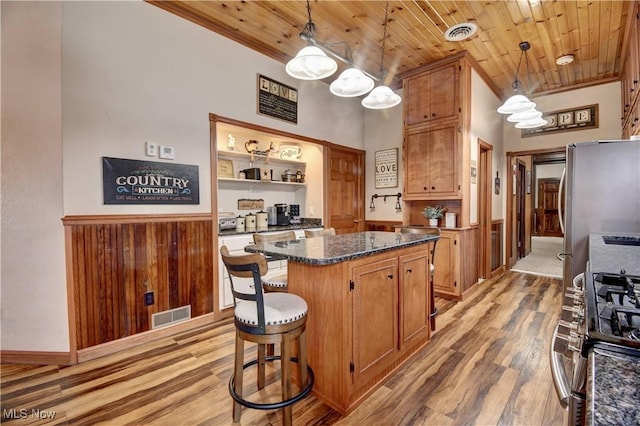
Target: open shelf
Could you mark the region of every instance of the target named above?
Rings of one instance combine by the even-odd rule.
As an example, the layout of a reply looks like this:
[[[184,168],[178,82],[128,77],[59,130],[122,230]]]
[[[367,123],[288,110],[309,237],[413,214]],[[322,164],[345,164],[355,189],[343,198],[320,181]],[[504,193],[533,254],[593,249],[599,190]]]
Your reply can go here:
[[[307,164],[305,162],[298,160],[283,159],[275,157],[270,157],[259,155],[254,154],[253,157],[254,157],[253,162],[257,162],[258,161],[266,163],[268,157],[268,163],[281,164],[299,166],[304,166]],[[236,159],[240,159],[246,161],[251,162],[251,154],[233,151],[218,151],[218,158]]]

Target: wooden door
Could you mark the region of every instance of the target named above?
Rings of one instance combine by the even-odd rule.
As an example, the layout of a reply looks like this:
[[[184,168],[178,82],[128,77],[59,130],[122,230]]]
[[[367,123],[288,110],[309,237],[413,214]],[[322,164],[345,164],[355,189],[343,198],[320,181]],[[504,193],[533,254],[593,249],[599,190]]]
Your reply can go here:
[[[387,359],[397,354],[398,342],[398,265],[396,257],[353,268],[351,278],[354,285],[352,302],[353,316],[353,359],[354,384],[357,388],[375,377],[388,363]]]
[[[410,341],[414,336],[419,337],[423,336],[425,332],[429,334],[429,313],[431,312],[429,295],[429,278],[430,280],[429,262],[427,253],[417,253],[400,257],[400,289],[399,293],[400,301],[400,342],[401,346]]]
[[[479,157],[477,174],[478,190],[478,221],[479,225],[478,256],[479,264],[478,273],[479,277],[486,278],[491,278],[491,232],[492,198],[493,189],[492,180],[492,157],[493,149],[491,145],[479,139],[480,154]]]
[[[358,232],[364,232],[364,151],[357,150],[330,144],[328,148],[325,175],[325,227],[333,227],[338,234]]]
[[[562,236],[562,234],[559,223],[558,203],[559,201],[558,197],[560,180],[556,178],[547,178],[543,179],[539,179],[538,186],[538,197],[537,212],[536,216],[539,222],[537,225],[537,234],[541,236]]]

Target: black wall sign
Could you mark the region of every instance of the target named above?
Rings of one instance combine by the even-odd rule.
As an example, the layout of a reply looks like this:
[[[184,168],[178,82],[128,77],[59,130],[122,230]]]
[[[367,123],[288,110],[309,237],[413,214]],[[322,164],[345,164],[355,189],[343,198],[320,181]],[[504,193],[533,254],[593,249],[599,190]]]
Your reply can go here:
[[[103,190],[104,204],[199,204],[199,175],[198,166],[102,157],[103,173]]]
[[[296,124],[297,124],[297,111],[298,93],[296,89],[278,82],[262,75],[258,74],[258,113],[266,115]]]

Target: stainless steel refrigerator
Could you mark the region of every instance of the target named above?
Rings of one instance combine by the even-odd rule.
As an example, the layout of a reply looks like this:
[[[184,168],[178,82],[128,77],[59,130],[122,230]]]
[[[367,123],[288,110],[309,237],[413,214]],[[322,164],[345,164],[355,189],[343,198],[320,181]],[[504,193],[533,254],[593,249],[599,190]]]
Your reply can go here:
[[[565,183],[565,211],[560,214],[564,234],[563,265],[563,283],[565,288],[571,286],[573,278],[585,271],[588,258],[588,237],[590,233],[623,232],[640,232],[640,140],[617,140],[613,141],[596,141],[571,144],[567,146],[566,170],[563,176]]]

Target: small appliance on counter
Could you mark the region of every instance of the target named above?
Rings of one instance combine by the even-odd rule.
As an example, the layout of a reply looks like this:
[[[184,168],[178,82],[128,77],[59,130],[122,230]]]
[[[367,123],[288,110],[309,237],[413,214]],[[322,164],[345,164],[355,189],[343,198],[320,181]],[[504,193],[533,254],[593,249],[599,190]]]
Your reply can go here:
[[[260,211],[256,213],[256,228],[259,229],[266,229],[268,226],[268,215],[265,211]]]
[[[285,203],[278,203],[280,204],[275,204],[277,220],[277,225],[289,225],[290,223],[290,218],[289,214],[288,205]]]
[[[245,216],[245,231],[247,232],[251,232],[256,230],[256,215],[255,215],[251,213]]]
[[[236,231],[239,232],[244,232],[245,230],[245,218],[239,215],[240,216],[236,217]]]
[[[235,229],[237,225],[236,224],[236,219],[234,213],[228,212],[219,212],[218,215],[219,229],[220,231],[224,230]]]
[[[300,210],[300,205],[298,204],[290,204],[289,206],[289,210],[290,224],[299,224],[301,223]]]
[[[277,225],[277,210],[275,206],[269,206],[268,208],[267,206],[268,225],[271,226]]]
[[[259,168],[248,168],[250,169],[245,169],[241,171],[245,173],[245,178],[249,180],[261,180],[261,169]]]

